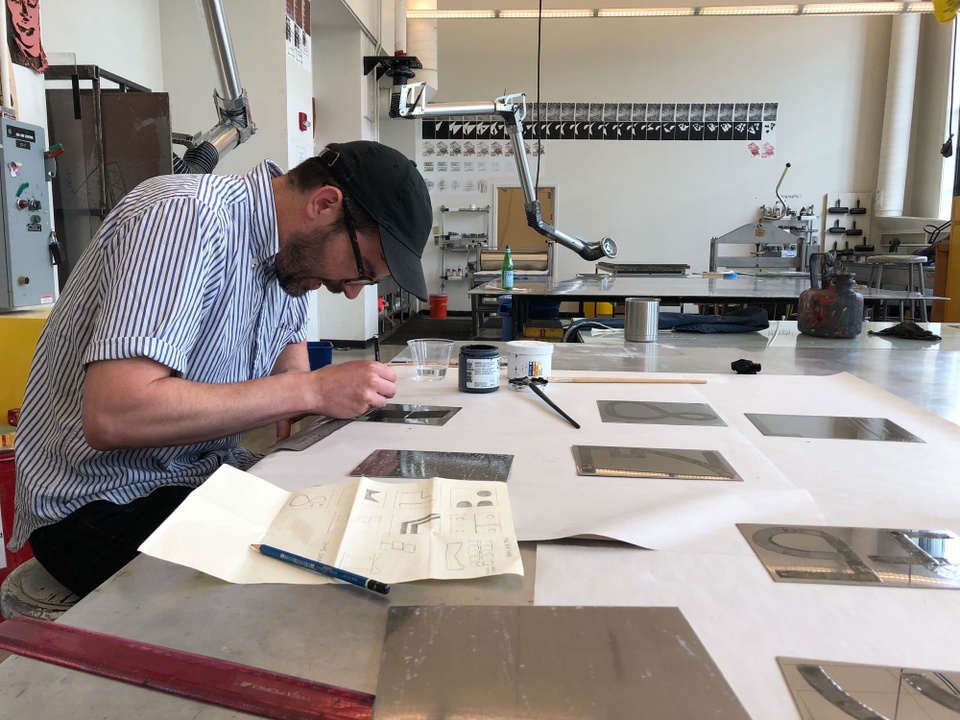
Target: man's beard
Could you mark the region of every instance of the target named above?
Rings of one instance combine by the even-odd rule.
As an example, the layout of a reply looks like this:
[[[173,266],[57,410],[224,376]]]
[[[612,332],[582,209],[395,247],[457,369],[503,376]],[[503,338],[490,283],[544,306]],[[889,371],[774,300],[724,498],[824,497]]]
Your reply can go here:
[[[311,233],[298,230],[291,232],[287,242],[276,255],[274,263],[278,281],[284,292],[293,297],[300,298],[311,290],[303,285],[305,280],[321,278],[326,275],[325,244],[338,231],[328,228]],[[311,269],[308,275],[305,271],[307,267],[317,267],[316,271]]]

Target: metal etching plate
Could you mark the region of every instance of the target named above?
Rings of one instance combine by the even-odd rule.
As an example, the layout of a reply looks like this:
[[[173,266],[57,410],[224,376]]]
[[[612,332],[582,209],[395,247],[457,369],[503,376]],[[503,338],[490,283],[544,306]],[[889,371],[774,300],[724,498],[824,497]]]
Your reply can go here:
[[[960,716],[960,672],[912,669],[897,667],[843,663],[781,657],[777,659],[803,720],[849,720],[853,718],[864,720],[957,720]]]
[[[659,402],[637,401],[597,400],[597,403],[602,422],[623,423],[712,426],[726,426],[709,405],[704,403]]]
[[[852,584],[863,586],[917,587],[931,589],[960,589],[960,539],[949,530],[887,529],[822,526],[786,526],[755,524],[738,524],[739,529],[775,581],[823,584]]]
[[[360,421],[374,422],[401,423],[442,426],[462,408],[456,407],[436,406],[412,404],[394,404],[390,403],[383,408],[373,409],[356,419]]]
[[[514,455],[428,451],[378,449],[372,453],[348,474],[352,476],[382,477],[392,477],[414,479],[424,479],[436,477],[467,480],[487,480],[507,482]]]
[[[746,417],[766,436],[807,438],[814,439],[841,439],[925,443],[925,441],[889,420],[881,418],[820,416],[815,416],[747,413]]]
[[[628,718],[638,720],[673,718],[710,718],[716,720],[748,720],[748,715],[678,608],[507,606],[409,606],[390,608],[374,709],[376,720],[408,720],[412,718],[469,718],[473,720],[557,720],[561,718]]]
[[[743,481],[739,475],[719,452],[709,450],[619,447],[613,446],[588,446],[574,445],[573,452],[579,475],[598,476],[730,481]]]

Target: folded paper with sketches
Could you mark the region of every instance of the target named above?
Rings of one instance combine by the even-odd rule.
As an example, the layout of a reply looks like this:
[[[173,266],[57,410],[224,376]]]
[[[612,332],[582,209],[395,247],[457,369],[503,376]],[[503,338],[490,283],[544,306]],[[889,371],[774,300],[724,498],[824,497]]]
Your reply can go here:
[[[506,483],[491,481],[470,481],[436,478],[407,483],[389,483],[363,478],[287,492],[249,473],[224,465],[187,499],[140,547],[141,552],[205,572],[228,582],[322,584],[335,581],[318,574],[260,555],[249,546],[258,542],[388,583],[427,579],[465,579],[500,574],[523,574]]]

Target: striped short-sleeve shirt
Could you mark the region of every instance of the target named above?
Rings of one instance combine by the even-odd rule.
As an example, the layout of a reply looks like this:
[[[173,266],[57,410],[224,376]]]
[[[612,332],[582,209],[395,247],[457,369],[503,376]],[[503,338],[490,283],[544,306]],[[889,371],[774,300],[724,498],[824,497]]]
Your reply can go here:
[[[16,518],[11,547],[19,549],[35,529],[58,521],[95,499],[125,504],[167,485],[198,486],[224,462],[246,469],[257,458],[239,447],[239,435],[185,446],[108,451],[96,451],[83,440],[81,406],[85,369],[90,362],[146,356],[168,366],[178,376],[200,383],[231,383],[267,376],[284,347],[304,340],[308,301],[287,296],[277,281],[273,260],[279,249],[272,178],[283,173],[268,160],[244,176],[182,175],[153,178],[133,189],[110,214],[79,261],[43,329],[31,367],[18,430],[16,450]]]

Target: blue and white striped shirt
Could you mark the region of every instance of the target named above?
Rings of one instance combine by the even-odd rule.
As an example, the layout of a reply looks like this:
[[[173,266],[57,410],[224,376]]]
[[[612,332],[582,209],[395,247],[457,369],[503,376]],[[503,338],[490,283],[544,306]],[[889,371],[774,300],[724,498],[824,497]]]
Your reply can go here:
[[[257,457],[239,447],[239,435],[192,445],[102,452],[92,449],[83,438],[81,411],[85,366],[96,361],[147,356],[171,368],[178,376],[201,383],[229,383],[267,376],[285,346],[304,340],[308,300],[287,295],[278,285],[273,260],[279,248],[271,178],[283,173],[268,160],[244,176],[182,175],[153,178],[136,187],[110,214],[79,261],[40,336],[26,389],[16,444],[16,516],[11,548],[20,548],[35,529],[58,521],[96,499],[126,504],[165,485],[198,486],[224,462],[246,469]]]

